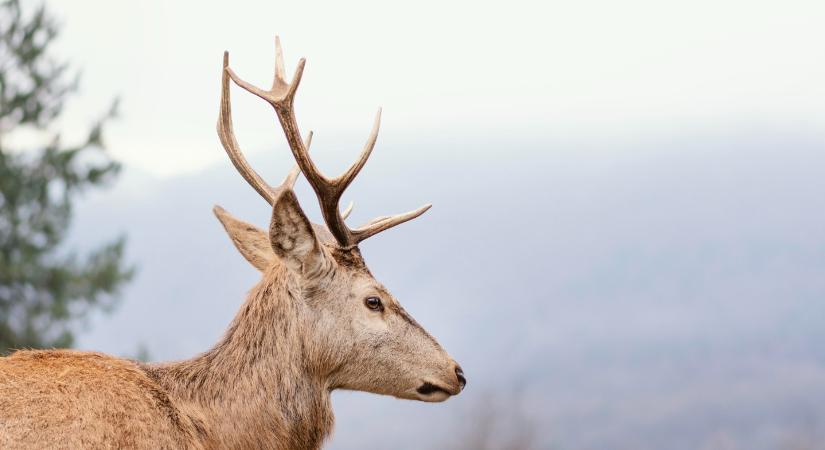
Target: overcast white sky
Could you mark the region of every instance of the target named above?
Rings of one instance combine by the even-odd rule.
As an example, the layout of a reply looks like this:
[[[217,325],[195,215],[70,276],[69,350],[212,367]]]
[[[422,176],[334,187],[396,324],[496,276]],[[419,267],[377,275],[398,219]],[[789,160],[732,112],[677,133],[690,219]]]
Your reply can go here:
[[[273,64],[273,35],[281,35],[289,72],[301,56],[309,59],[298,101],[299,123],[320,133],[318,145],[346,148],[355,154],[369,131],[375,108],[384,106],[383,134],[401,137],[420,135],[560,136],[595,135],[611,139],[623,136],[764,123],[825,130],[825,3],[819,0],[756,1],[752,0],[501,2],[413,2],[195,1],[73,1],[47,2],[65,24],[57,50],[83,70],[83,92],[69,112],[65,128],[78,131],[116,95],[122,95],[122,121],[110,129],[111,148],[126,164],[163,176],[195,171],[224,159],[214,132],[222,50],[229,50],[232,64],[240,75],[257,84],[268,85]],[[237,89],[233,91],[238,137],[248,153],[261,152],[283,142],[272,112],[259,100]]]

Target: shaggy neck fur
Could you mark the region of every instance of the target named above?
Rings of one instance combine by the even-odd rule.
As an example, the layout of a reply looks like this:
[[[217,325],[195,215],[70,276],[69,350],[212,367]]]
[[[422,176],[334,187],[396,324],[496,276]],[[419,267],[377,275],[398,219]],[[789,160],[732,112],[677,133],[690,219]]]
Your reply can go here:
[[[223,338],[213,349],[190,360],[151,367],[158,380],[181,402],[202,414],[209,448],[225,448],[318,449],[332,429],[333,419],[326,370],[317,363],[304,331],[309,315],[301,299],[301,290],[283,267],[273,267],[252,291]]]

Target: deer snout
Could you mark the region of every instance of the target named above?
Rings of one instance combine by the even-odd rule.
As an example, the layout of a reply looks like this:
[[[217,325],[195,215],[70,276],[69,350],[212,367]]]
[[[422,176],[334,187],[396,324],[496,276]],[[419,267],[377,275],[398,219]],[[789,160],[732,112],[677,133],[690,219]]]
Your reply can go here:
[[[417,399],[430,402],[440,402],[445,400],[462,392],[467,382],[462,368],[457,363],[452,362],[440,376],[432,379],[434,381],[424,381],[416,388]]]

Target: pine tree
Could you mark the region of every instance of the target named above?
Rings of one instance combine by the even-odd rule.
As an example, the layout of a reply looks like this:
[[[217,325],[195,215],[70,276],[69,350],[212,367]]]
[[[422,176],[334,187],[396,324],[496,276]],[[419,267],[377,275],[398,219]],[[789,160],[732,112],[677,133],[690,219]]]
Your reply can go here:
[[[105,187],[116,177],[121,166],[104,151],[103,127],[116,113],[116,101],[103,117],[91,125],[86,139],[77,145],[64,145],[54,124],[60,116],[67,98],[76,93],[78,79],[66,62],[55,59],[48,51],[60,29],[42,6],[30,13],[21,8],[19,0],[8,0],[0,4],[0,355],[17,348],[67,347],[71,345],[76,322],[94,309],[109,310],[115,305],[120,288],[131,278],[134,270],[123,262],[124,238],[115,239],[82,256],[64,246],[72,216],[73,201],[86,189]],[[6,141],[11,132],[32,128],[48,138],[42,148],[8,148]]]

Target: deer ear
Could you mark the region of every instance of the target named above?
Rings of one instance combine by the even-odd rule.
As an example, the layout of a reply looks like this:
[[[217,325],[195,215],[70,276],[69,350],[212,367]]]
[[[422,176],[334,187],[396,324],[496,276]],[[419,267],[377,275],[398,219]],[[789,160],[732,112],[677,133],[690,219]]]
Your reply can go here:
[[[246,222],[239,220],[231,215],[221,207],[216,205],[212,210],[225,229],[233,243],[246,260],[250,262],[254,267],[263,272],[275,261],[275,255],[270,245],[269,239],[266,232]]]
[[[274,202],[272,219],[269,232],[269,239],[273,252],[291,269],[305,276],[312,276],[322,270],[328,262],[321,244],[317,238],[312,225],[302,210],[294,193],[290,188],[282,192]]]

